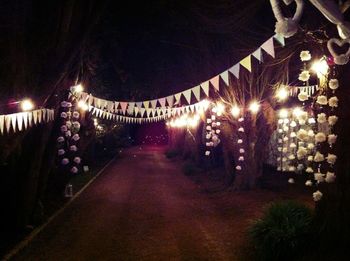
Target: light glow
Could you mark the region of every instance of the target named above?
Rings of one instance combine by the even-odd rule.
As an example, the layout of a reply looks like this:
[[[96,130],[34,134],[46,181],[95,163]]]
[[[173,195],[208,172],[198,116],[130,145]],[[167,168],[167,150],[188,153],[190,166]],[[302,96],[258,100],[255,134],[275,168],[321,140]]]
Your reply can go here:
[[[88,105],[83,101],[81,99],[78,103],[78,107],[84,111],[87,111],[89,109]]]
[[[256,101],[252,101],[249,106],[249,110],[254,114],[255,114],[259,111],[260,107],[260,104]]]
[[[327,75],[329,68],[329,67],[326,60],[325,59],[321,59],[317,61],[315,61],[312,65],[311,70],[312,70],[317,73],[317,77],[320,78],[323,76],[323,77]]]
[[[286,109],[281,109],[279,112],[279,117],[282,118],[287,118],[288,116],[288,110]]]
[[[213,109],[216,109],[216,112],[218,116],[221,116],[225,110],[225,105],[221,103],[218,102],[216,105],[217,106]]]
[[[276,93],[276,97],[279,101],[283,101],[287,99],[289,95],[289,93],[287,89],[288,88],[282,87],[278,89]]]
[[[231,114],[236,118],[238,118],[240,114],[241,111],[239,107],[237,106],[233,106],[231,109]]]
[[[293,110],[293,115],[296,117],[300,117],[303,113],[304,111],[299,107],[295,107]]]
[[[29,99],[24,99],[26,100],[22,100],[20,103],[22,111],[29,111],[33,109],[34,107],[34,103]]]

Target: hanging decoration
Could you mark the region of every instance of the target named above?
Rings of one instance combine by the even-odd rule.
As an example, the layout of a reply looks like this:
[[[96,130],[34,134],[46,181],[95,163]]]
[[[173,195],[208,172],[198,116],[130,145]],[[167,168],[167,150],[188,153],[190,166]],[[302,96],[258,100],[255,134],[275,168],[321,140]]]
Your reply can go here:
[[[0,131],[1,135],[5,134],[10,134],[11,132],[16,133],[16,132],[25,130],[35,125],[42,123],[46,123],[50,122],[54,120],[54,109],[49,109],[43,108],[45,109],[40,109],[31,111],[27,111],[10,114],[4,115],[0,115]]]

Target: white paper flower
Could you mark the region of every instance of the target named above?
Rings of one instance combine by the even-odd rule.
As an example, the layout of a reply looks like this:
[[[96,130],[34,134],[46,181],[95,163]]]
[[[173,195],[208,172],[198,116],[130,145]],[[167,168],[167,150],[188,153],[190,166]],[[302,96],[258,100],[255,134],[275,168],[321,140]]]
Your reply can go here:
[[[330,89],[335,90],[339,87],[339,83],[337,79],[330,79],[329,83],[329,87]]]
[[[205,154],[205,156],[209,156],[210,155],[210,151],[206,151]]]
[[[79,112],[75,111],[73,113],[73,118],[78,119],[80,115]]]
[[[282,147],[278,147],[278,151],[281,152],[282,151]]]
[[[69,130],[65,132],[65,136],[68,138],[71,137],[71,130],[70,132]]]
[[[66,125],[62,125],[60,129],[61,129],[62,132],[66,132],[68,130]]]
[[[278,143],[283,143],[282,139],[278,139]]]
[[[242,167],[238,165],[236,166],[236,170],[240,171],[241,169],[242,171]]]
[[[216,123],[214,121],[211,125],[212,127],[216,127]]]
[[[238,161],[244,161],[244,157],[243,156],[239,156]]]
[[[66,104],[68,108],[72,107],[72,103],[71,102],[67,102]]]
[[[317,122],[323,124],[321,123],[325,123],[327,120],[326,114],[324,113],[319,113],[317,116]]]
[[[73,161],[77,164],[80,164],[81,162],[81,158],[79,157],[75,157]]]
[[[315,135],[314,131],[310,129],[308,132],[308,136],[312,138],[312,137],[316,136]]]
[[[309,124],[315,124],[316,122],[314,118],[309,118],[308,121]]]
[[[306,111],[302,111],[302,113],[301,111],[297,117],[299,121],[300,124],[300,121],[305,121],[303,122],[307,121],[308,119],[308,113]],[[302,123],[304,124],[306,123]]]
[[[245,151],[242,147],[240,150],[239,148],[239,153],[244,154],[245,152]]]
[[[315,202],[316,200],[316,202],[320,200],[321,200],[321,199],[323,195],[319,190],[313,193],[313,198]]]
[[[244,120],[244,118],[242,117],[238,119],[239,122],[243,122]]]
[[[320,173],[314,173],[314,180],[318,182],[317,183],[325,182],[324,181],[324,174]]]
[[[296,148],[297,147],[295,143],[291,143],[290,146],[290,148]]]
[[[313,184],[311,180],[307,180],[305,183],[306,186],[312,186]]]
[[[338,107],[338,98],[335,96],[334,96],[330,98],[329,101],[329,106],[333,108],[336,107]]]
[[[326,135],[322,132],[320,132],[315,135],[315,139],[316,143],[320,143],[326,141]]]
[[[334,115],[333,116],[329,116],[328,119],[328,121],[329,125],[334,126],[336,123],[338,119],[338,117]]]
[[[324,155],[321,153],[317,151],[314,157],[314,161],[316,162],[320,162],[324,161]]]
[[[67,102],[66,101],[62,101],[61,103],[61,107],[66,108],[67,106]]]
[[[77,146],[73,145],[70,146],[70,151],[75,151],[73,152],[77,151]]]
[[[78,141],[80,138],[79,134],[74,134],[72,138],[74,141]]]
[[[309,71],[305,70],[303,71],[299,74],[298,80],[299,79],[300,81],[304,81],[304,82],[309,80],[310,76],[310,75]]]
[[[303,102],[309,99],[307,98],[309,97],[307,93],[305,92],[300,92],[298,95],[298,97],[299,101]]]
[[[210,124],[212,122],[211,119],[207,119],[207,123]]]
[[[206,139],[210,139],[211,138],[211,134],[209,133],[210,134],[206,134]]]
[[[238,144],[242,144],[243,142],[243,140],[242,139],[238,139],[237,142]]]
[[[296,183],[295,182],[293,178],[289,178],[288,181],[288,183],[292,184]],[[288,170],[291,171],[293,170]]]
[[[212,121],[216,119],[217,118],[213,115],[212,114],[211,119]]]
[[[60,117],[65,119],[66,117],[67,119],[67,113],[65,112],[61,112]]]
[[[283,129],[278,129],[278,133],[283,133]]]
[[[283,153],[287,153],[288,150],[285,146],[282,150]]]
[[[218,141],[218,136],[217,135],[213,135],[212,138],[212,140],[215,141],[213,142]]]
[[[336,178],[335,173],[331,172],[327,172],[326,175],[325,181],[328,183],[332,183],[334,182]]]
[[[315,158],[311,155],[309,156],[308,156],[307,160],[309,161],[313,161],[314,159]]]
[[[289,131],[289,127],[288,126],[284,126],[283,129],[284,132],[288,132]]]
[[[333,163],[334,165],[337,159],[337,156],[335,154],[331,154],[329,153],[327,157],[327,161],[328,163],[333,165]]]
[[[244,132],[244,128],[242,127],[241,127],[237,130],[240,132]]]
[[[206,129],[207,130],[211,130],[212,129],[211,126],[207,126]]]
[[[311,55],[309,51],[307,50],[303,51],[301,51],[300,56],[301,61],[307,61],[311,60]]]
[[[69,163],[69,159],[67,158],[63,158],[61,162],[63,166],[64,165],[67,165]]]
[[[304,165],[302,164],[298,164],[297,169],[300,171],[304,169]]]
[[[328,143],[331,145],[335,143],[337,139],[337,135],[333,134],[329,134],[331,135],[328,135]]]
[[[299,147],[297,153],[297,158],[300,159],[304,158],[307,154],[307,151],[305,147]]]
[[[281,159],[281,157],[277,157],[277,161],[280,161]]]
[[[69,110],[67,113],[68,118],[69,117],[71,117],[71,112]]]
[[[216,125],[219,126],[222,124],[220,122],[216,122]]]
[[[289,155],[288,159],[290,160],[294,160],[295,158],[296,157],[292,154],[290,155]]]
[[[306,130],[302,129],[300,129],[297,133],[297,138],[302,141],[307,141],[308,139],[308,132]]]
[[[318,95],[316,102],[321,105],[327,105],[328,101],[326,96],[322,95],[320,95],[319,97]]]
[[[65,140],[63,136],[61,136],[57,138],[57,142],[60,142],[58,143],[63,142],[65,141]]]
[[[73,127],[76,129],[80,129],[80,123],[76,121],[73,122]]]
[[[283,123],[283,119],[278,119],[278,124],[282,124]]]
[[[289,119],[285,119],[282,121],[286,124],[289,123]]]
[[[60,156],[65,154],[65,153],[64,149],[59,149],[58,152],[59,157]]]
[[[313,173],[314,172],[312,168],[311,167],[307,167],[306,170],[307,173]]]
[[[68,129],[70,129],[72,125],[71,121],[66,121],[65,125],[66,125]]]
[[[282,162],[286,162],[287,160],[287,158],[286,157],[282,157]]]
[[[283,142],[284,140],[285,142],[289,140],[287,136],[283,138]]]
[[[312,143],[308,143],[307,148],[310,150],[314,149],[314,144]]]
[[[74,166],[75,167],[72,167],[70,171],[75,174],[78,172],[78,168]]]
[[[290,135],[291,139],[292,138],[296,137],[296,133],[295,132],[291,132]]]
[[[221,130],[217,129],[216,132],[216,134],[220,134]]]

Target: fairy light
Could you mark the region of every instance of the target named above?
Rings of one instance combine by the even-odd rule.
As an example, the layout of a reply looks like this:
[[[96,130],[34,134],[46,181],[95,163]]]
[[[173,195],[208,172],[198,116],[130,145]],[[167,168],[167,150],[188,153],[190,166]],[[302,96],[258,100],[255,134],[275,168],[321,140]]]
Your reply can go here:
[[[253,113],[255,114],[259,111],[260,107],[260,104],[256,101],[252,101],[249,106],[249,110]]]
[[[303,114],[303,110],[299,107],[295,107],[293,110],[293,114],[295,117],[299,117]]]
[[[281,109],[279,112],[279,117],[282,118],[287,118],[288,116],[288,110],[286,109]]]
[[[233,106],[231,109],[231,114],[234,116],[232,117],[238,118],[240,114],[240,108],[237,106]]]
[[[89,109],[88,105],[83,101],[81,99],[78,103],[78,107],[84,111],[87,111]]]
[[[224,104],[218,102],[216,105],[217,106],[213,109],[216,109],[216,114],[219,116],[221,116],[223,113],[225,109],[225,108]]]
[[[317,73],[317,77],[320,78],[328,73],[329,67],[326,60],[322,58],[322,59],[319,60],[314,62],[311,67],[311,71],[312,70]]]
[[[94,126],[98,126],[98,121],[95,117],[94,122]]]
[[[284,87],[282,87],[278,89],[276,93],[276,98],[280,101],[284,101],[288,98],[289,94],[288,90]]]
[[[33,109],[34,107],[34,103],[29,99],[24,99],[26,100],[22,100],[20,103],[20,104],[22,111],[29,111]]]

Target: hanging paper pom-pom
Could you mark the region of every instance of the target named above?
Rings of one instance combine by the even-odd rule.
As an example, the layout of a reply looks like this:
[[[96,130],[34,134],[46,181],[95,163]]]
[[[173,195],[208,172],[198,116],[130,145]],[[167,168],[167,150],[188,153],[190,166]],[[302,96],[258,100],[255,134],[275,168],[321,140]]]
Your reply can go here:
[[[68,129],[70,129],[72,125],[71,121],[66,121],[65,125],[66,125]]]
[[[67,102],[66,101],[62,101],[61,103],[61,107],[66,108],[67,106]]]
[[[65,119],[66,117],[67,119],[67,113],[65,112],[61,112],[60,117]]]
[[[69,130],[65,132],[65,136],[68,138],[69,137],[71,137],[71,130],[70,132]]]
[[[331,135],[328,135],[328,143],[331,145],[335,143],[337,138],[337,135],[333,134],[329,134]]]
[[[308,101],[308,94],[305,92],[300,92],[298,95],[298,99],[302,102],[306,101],[307,99]]]
[[[324,182],[324,174],[320,173],[314,173],[314,180],[318,182],[316,183],[320,183]]]
[[[240,171],[241,169],[242,171],[242,167],[239,165],[237,165],[236,168],[236,170]]]
[[[78,168],[74,166],[75,167],[72,167],[70,171],[75,174],[78,172]]]
[[[77,164],[80,164],[81,162],[81,158],[79,157],[75,157],[73,161]]]
[[[313,184],[311,180],[307,180],[305,183],[306,186],[312,186]]]
[[[296,183],[295,182],[293,178],[289,178],[288,181],[288,183],[292,184]]]
[[[339,83],[337,79],[330,79],[329,83],[329,87],[330,89],[335,90],[339,87]]]
[[[80,115],[79,112],[75,111],[73,113],[73,118],[78,119]]]
[[[333,165],[333,163],[334,165],[337,159],[337,156],[335,154],[331,154],[329,153],[327,157],[327,161],[328,163]]]
[[[335,173],[331,172],[327,172],[326,175],[325,181],[328,183],[332,183],[334,182],[336,178]]]
[[[240,150],[239,148],[239,153],[244,154],[245,152],[245,151],[242,147]]]
[[[325,141],[326,141],[326,135],[322,132],[320,132],[315,135],[315,139],[316,143],[321,143]]]
[[[329,101],[329,106],[333,108],[336,107],[338,107],[338,98],[335,96],[334,96],[330,98]]]
[[[326,96],[322,95],[320,95],[319,97],[318,95],[316,102],[321,105],[327,105],[328,101]]]
[[[300,81],[304,81],[305,82],[309,80],[310,76],[310,75],[309,71],[305,70],[303,71],[299,74],[298,80],[299,79]]]
[[[301,51],[300,56],[301,61],[307,61],[311,60],[311,55],[309,51],[307,50],[303,51]]]
[[[314,157],[314,161],[316,162],[320,162],[324,161],[324,155],[321,153],[317,151]]]
[[[329,116],[328,119],[328,121],[329,125],[334,126],[336,123],[338,119],[338,117],[334,115],[333,116]]]
[[[243,142],[243,140],[242,139],[238,139],[237,142],[238,144],[242,144]]]
[[[62,125],[60,129],[61,129],[62,132],[66,132],[68,130],[66,125]]]
[[[64,137],[61,136],[57,138],[57,142],[59,142],[60,143],[65,141]]]
[[[58,155],[61,156],[65,154],[65,151],[63,149],[59,149],[58,151]]]
[[[72,137],[72,138],[74,141],[78,141],[80,138],[79,134],[74,134]]]
[[[319,113],[317,116],[317,122],[323,124],[321,123],[325,123],[327,120],[326,114],[324,113]]]
[[[244,161],[244,157],[243,156],[239,156],[238,161]]]
[[[305,171],[308,173],[313,173],[314,172],[312,168],[311,167],[307,167],[307,169]]]
[[[316,202],[320,200],[321,200],[321,199],[323,195],[320,191],[317,191],[313,193],[313,198],[315,202],[316,200]]]
[[[76,121],[73,122],[73,127],[76,129],[80,129],[80,123]]]
[[[205,154],[205,156],[209,156],[210,155],[210,151],[206,151]]]
[[[67,165],[69,163],[69,159],[67,158],[63,158],[61,162],[63,165]]]
[[[77,146],[73,145],[70,146],[70,151],[75,151],[73,152],[77,151]]]

